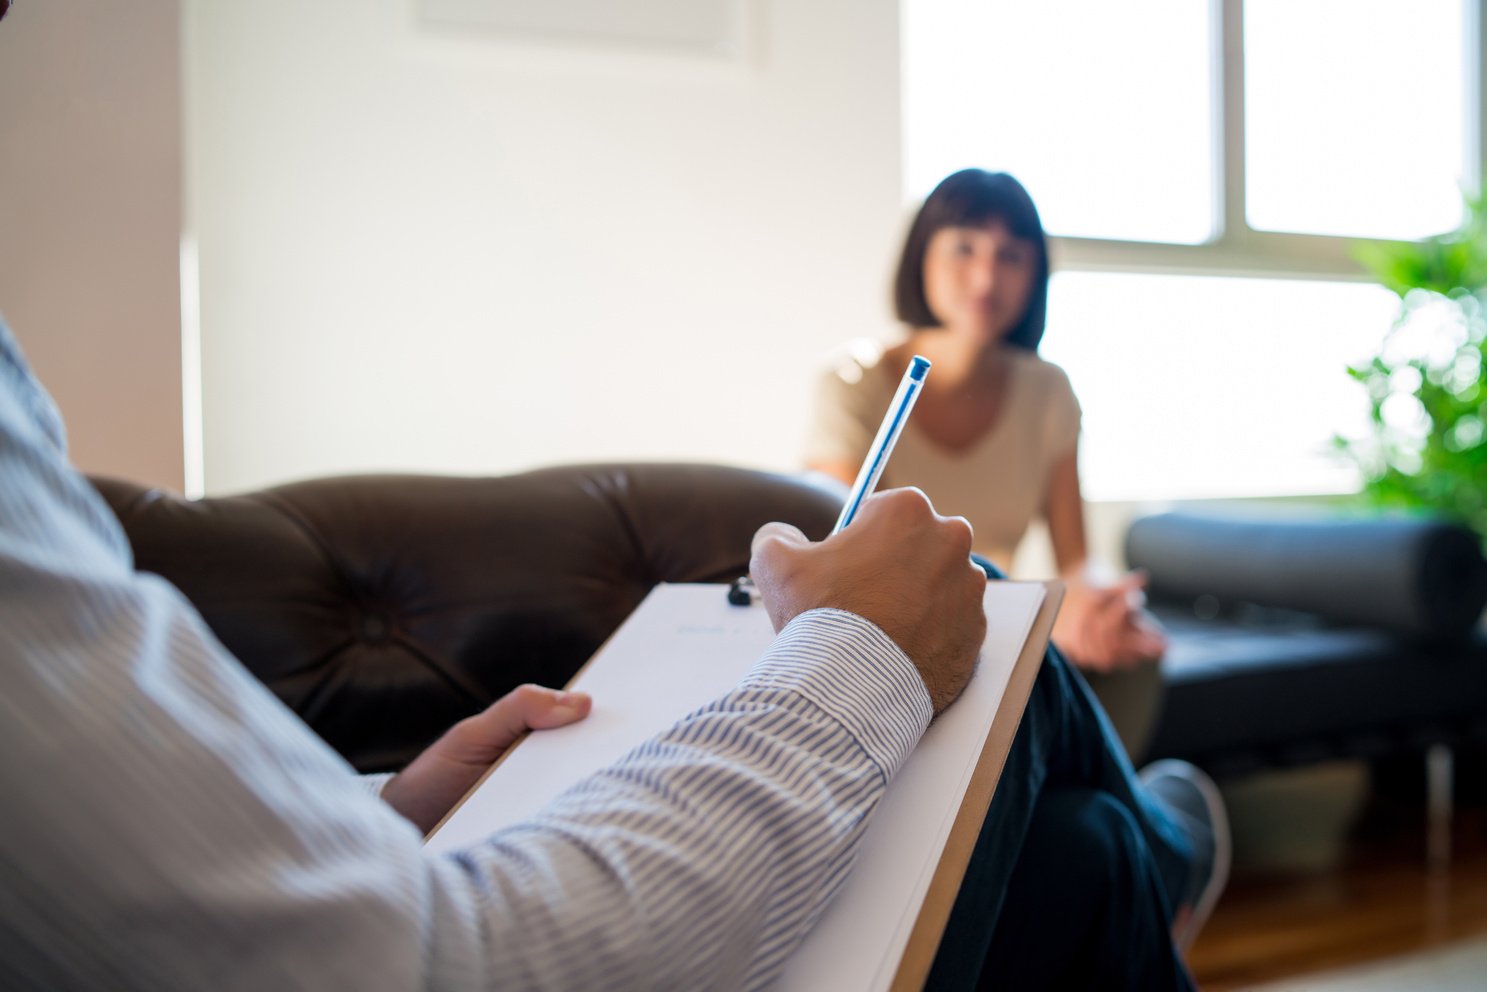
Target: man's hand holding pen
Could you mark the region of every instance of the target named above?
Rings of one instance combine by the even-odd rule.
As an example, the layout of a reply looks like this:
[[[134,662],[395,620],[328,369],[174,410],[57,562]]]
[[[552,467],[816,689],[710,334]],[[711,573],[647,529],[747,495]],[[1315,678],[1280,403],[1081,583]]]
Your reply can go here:
[[[971,562],[972,530],[964,518],[940,516],[918,489],[895,489],[876,494],[866,500],[851,526],[815,544],[790,524],[768,523],[754,537],[750,572],[777,631],[802,612],[823,606],[847,610],[875,623],[904,651],[919,670],[937,715],[958,697],[973,673],[986,628],[983,602],[986,574]]]

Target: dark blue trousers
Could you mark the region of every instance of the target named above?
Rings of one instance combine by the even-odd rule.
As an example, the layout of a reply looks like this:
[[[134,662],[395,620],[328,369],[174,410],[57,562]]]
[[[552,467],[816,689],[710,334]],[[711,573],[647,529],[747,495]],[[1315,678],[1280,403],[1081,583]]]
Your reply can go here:
[[[1170,938],[1170,926],[1189,863],[1190,849],[1185,835],[1144,792],[1105,714],[1077,671],[1051,646],[1037,677],[954,906],[926,987],[934,990],[1074,988],[1162,990],[1194,987]]]

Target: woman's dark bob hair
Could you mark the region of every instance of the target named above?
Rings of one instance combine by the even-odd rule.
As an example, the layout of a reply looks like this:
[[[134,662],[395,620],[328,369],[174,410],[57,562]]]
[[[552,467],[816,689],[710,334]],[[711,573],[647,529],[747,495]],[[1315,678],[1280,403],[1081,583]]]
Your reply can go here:
[[[894,284],[894,302],[898,318],[912,328],[935,328],[943,325],[929,307],[924,288],[924,259],[929,240],[944,227],[980,227],[995,219],[1001,221],[1013,235],[1034,245],[1037,258],[1033,285],[1026,313],[1006,337],[1006,344],[1035,352],[1044,334],[1050,269],[1046,237],[1035,205],[1024,187],[1011,175],[970,168],[946,177],[927,198],[909,229],[897,269]]]

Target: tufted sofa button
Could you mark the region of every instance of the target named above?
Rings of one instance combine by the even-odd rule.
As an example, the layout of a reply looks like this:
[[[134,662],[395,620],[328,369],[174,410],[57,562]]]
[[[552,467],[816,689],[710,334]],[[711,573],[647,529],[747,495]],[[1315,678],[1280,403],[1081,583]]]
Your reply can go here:
[[[390,635],[390,625],[386,619],[377,615],[367,615],[362,618],[361,629],[361,638],[365,641],[373,643],[380,643],[388,640]]]

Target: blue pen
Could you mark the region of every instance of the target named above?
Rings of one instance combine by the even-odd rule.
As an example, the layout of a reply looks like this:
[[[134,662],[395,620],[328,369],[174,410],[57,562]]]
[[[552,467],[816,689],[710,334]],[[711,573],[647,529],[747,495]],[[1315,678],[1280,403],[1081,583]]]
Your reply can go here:
[[[888,410],[852,488],[832,533],[837,533],[852,522],[864,500],[873,492],[922,389],[923,383],[931,364],[928,359],[916,355],[912,359],[889,406]]]

